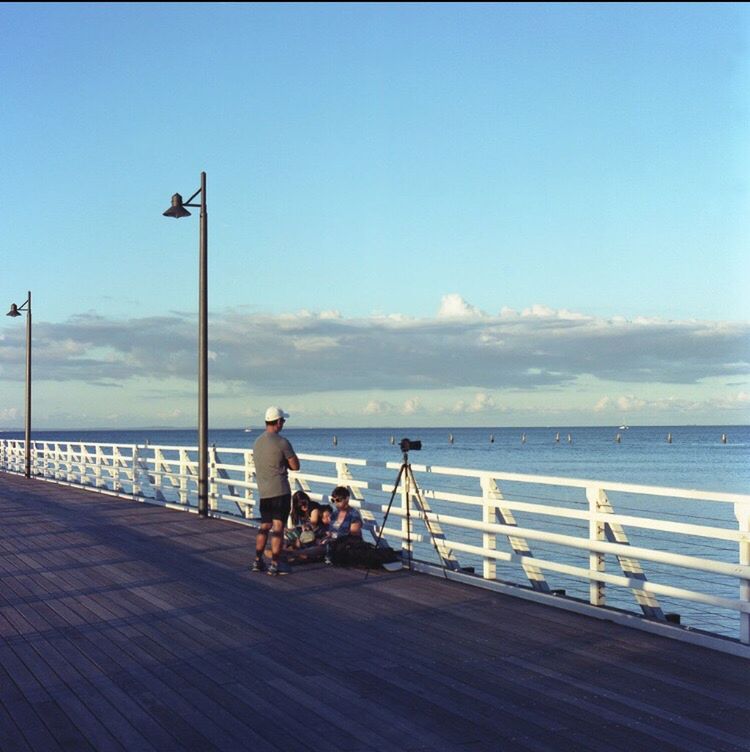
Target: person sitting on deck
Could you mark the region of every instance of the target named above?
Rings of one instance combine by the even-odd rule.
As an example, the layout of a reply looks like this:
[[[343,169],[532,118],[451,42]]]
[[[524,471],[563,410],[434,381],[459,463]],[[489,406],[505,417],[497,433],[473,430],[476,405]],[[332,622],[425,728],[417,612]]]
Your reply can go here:
[[[330,565],[334,564],[345,567],[354,566],[366,567],[369,569],[383,567],[391,572],[401,568],[400,556],[380,538],[377,546],[364,541],[362,536],[363,520],[359,510],[349,505],[350,495],[349,489],[343,486],[337,486],[330,495],[336,506],[336,510],[332,513],[330,528],[325,540],[325,564]]]
[[[325,539],[326,551],[324,560],[326,564],[333,564],[333,557],[335,549],[344,545],[344,541],[350,538],[362,538],[362,518],[359,510],[349,506],[350,494],[349,489],[343,486],[338,486],[331,492],[331,498],[336,508],[331,517],[330,527]]]
[[[316,502],[311,500],[310,496],[305,491],[299,490],[292,496],[291,520],[294,526],[310,523],[317,525],[319,518],[319,511],[320,505]]]
[[[329,533],[332,511],[331,506],[326,504],[318,507],[318,524],[306,523],[302,528],[299,536],[285,550],[287,561],[318,561],[323,559],[326,549],[325,542]]]
[[[333,509],[330,504],[320,505],[319,510],[320,518],[318,528],[316,532],[320,533],[319,537],[321,538],[325,537],[325,534],[329,531],[333,512]]]
[[[319,519],[319,504],[311,500],[308,494],[304,491],[299,490],[292,496],[291,519],[292,526],[287,530],[285,548],[299,549],[302,545],[311,545],[315,543],[314,530],[318,527]]]

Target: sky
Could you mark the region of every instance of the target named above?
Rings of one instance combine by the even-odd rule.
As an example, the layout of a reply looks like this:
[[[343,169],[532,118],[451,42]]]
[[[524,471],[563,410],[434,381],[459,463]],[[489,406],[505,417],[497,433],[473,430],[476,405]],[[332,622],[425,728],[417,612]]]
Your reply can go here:
[[[743,424],[750,421],[750,6],[730,3],[298,4],[161,3],[4,3],[0,5],[0,174],[3,182],[0,305],[21,304],[32,290],[34,428],[194,427],[197,421],[198,218],[163,218],[173,193],[191,196],[207,172],[209,287],[209,420],[212,428],[260,426],[266,405],[281,404],[296,426],[486,426]],[[19,428],[24,420],[25,319],[0,320],[0,428]]]

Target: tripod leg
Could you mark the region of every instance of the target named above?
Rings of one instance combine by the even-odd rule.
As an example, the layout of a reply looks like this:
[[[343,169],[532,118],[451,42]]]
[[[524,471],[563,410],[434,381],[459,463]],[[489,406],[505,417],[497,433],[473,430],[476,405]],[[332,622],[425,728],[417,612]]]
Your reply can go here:
[[[405,473],[405,466],[402,465],[397,476],[395,484],[389,500],[388,506],[381,525],[375,545],[379,546],[388,516],[390,512],[394,498],[399,486],[402,477]]]
[[[391,509],[393,501],[403,476],[405,477],[405,472],[406,464],[404,463],[400,468],[389,501],[386,512],[383,518],[375,544],[377,550],[382,539],[387,519]],[[369,576],[371,567],[368,565],[365,577],[365,581]]]

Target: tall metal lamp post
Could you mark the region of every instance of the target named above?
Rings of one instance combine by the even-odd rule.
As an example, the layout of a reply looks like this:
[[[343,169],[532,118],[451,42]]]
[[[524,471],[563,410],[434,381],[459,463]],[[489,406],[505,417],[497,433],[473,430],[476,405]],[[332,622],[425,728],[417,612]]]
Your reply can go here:
[[[185,203],[179,193],[173,194],[170,208],[163,213],[164,216],[178,218],[192,215],[185,207],[200,208],[199,275],[199,396],[198,418],[199,448],[198,489],[198,512],[201,517],[208,517],[208,386],[207,287],[207,220],[206,197],[206,173],[202,171],[200,187]],[[200,204],[191,203],[200,193]]]
[[[15,317],[21,316],[21,311],[26,311],[27,316],[26,329],[26,366],[25,407],[25,477],[31,478],[31,457],[30,440],[31,418],[31,334],[32,322],[31,299],[31,291],[29,291],[27,299],[21,306],[17,306],[15,303],[11,304],[11,308],[6,316]]]

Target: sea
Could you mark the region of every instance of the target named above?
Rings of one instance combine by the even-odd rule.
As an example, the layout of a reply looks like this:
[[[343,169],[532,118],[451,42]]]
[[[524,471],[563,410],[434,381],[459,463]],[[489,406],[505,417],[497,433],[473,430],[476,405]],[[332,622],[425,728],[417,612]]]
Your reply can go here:
[[[418,465],[546,476],[705,491],[750,494],[750,425],[678,426],[626,426],[594,427],[560,426],[524,428],[486,427],[295,428],[291,422],[283,430],[298,454],[321,455],[334,459],[365,459],[380,467],[372,478],[386,490],[395,482],[402,456],[400,441],[421,442],[421,449],[408,453],[419,483],[433,480],[419,474]],[[682,502],[655,497],[607,493],[616,512],[737,530],[732,505],[698,501]],[[126,430],[49,430],[32,432],[32,439],[49,441],[196,447],[197,430],[151,428]],[[690,547],[677,551],[737,564],[738,544],[627,528],[631,545],[671,551],[690,540]],[[737,612],[660,596],[662,608],[679,614],[683,625],[736,639],[740,625]],[[644,568],[652,581],[695,589],[731,599],[738,598],[738,580],[689,570],[678,570],[644,561]],[[582,489],[558,489],[552,497],[548,487],[509,486],[514,498],[583,509],[586,505]],[[250,448],[264,428],[209,429],[209,443],[220,449]],[[534,556],[588,568],[588,554],[537,542],[532,545]],[[588,582],[550,572],[550,584],[575,598],[588,599]],[[586,522],[571,521],[566,531],[561,520],[546,522],[536,514],[531,527],[585,537],[588,530]],[[608,586],[607,604],[628,611],[639,612],[629,591]],[[519,575],[519,566],[498,562],[498,578],[513,582]],[[415,546],[415,557],[436,561],[436,554],[427,541]],[[459,479],[458,493],[480,494],[473,479]],[[481,536],[453,530],[454,539],[481,546]],[[478,557],[462,554],[460,563],[481,573],[482,562]],[[0,431],[0,439],[23,439],[23,431]],[[455,510],[434,501],[433,511],[456,515]],[[607,571],[617,573],[617,562],[607,565]],[[372,501],[388,501],[386,492]],[[382,467],[385,462],[397,463],[389,469]],[[521,515],[517,516],[518,525],[525,526]],[[352,467],[356,478],[363,471]],[[498,548],[504,548],[498,535]]]
[[[740,493],[750,493],[750,425],[687,426],[644,426],[516,428],[501,427],[441,428],[394,427],[390,428],[295,428],[288,424],[283,431],[297,452],[376,461],[401,461],[400,440],[421,441],[422,449],[409,455],[411,463],[497,471]],[[58,430],[32,431],[32,439],[101,443],[197,446],[197,430],[147,428],[126,430]],[[250,447],[263,428],[209,429],[209,443],[228,448]],[[23,438],[23,431],[0,431],[0,438]]]

